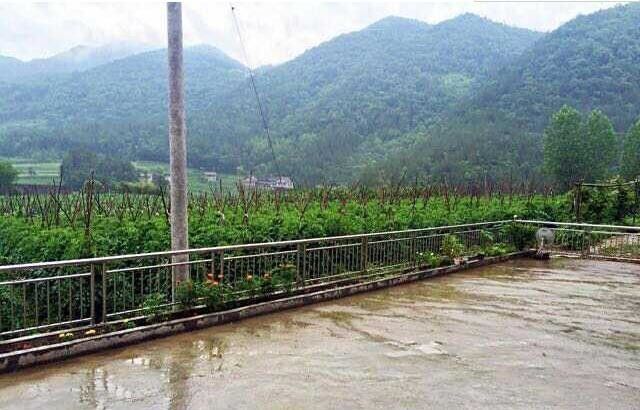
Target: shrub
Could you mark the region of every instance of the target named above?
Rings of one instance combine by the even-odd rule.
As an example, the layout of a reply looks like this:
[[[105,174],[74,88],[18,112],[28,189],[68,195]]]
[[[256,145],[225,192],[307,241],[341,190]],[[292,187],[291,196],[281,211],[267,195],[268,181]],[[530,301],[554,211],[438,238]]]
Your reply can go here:
[[[433,269],[442,266],[443,258],[439,255],[435,254],[432,252],[417,253],[419,264],[428,266]]]
[[[441,251],[443,255],[447,256],[451,260],[457,258],[463,255],[465,248],[457,236],[451,234],[447,234],[443,239],[441,247]]]
[[[199,289],[199,293],[208,309],[218,310],[224,306],[225,297],[224,286],[216,283],[207,283],[202,285]]]
[[[192,307],[196,305],[198,297],[198,288],[200,285],[199,283],[195,283],[190,280],[181,282],[176,289],[176,299],[180,304],[183,308],[187,309]]]
[[[502,228],[503,234],[506,238],[518,251],[529,247],[535,246],[535,236],[537,229],[535,226],[527,225],[513,222],[515,223],[509,223]]]
[[[152,293],[146,297],[143,303],[143,308],[144,312],[148,317],[148,321],[153,323],[161,321],[165,318],[167,309],[166,304],[166,300],[164,294],[160,293]]]

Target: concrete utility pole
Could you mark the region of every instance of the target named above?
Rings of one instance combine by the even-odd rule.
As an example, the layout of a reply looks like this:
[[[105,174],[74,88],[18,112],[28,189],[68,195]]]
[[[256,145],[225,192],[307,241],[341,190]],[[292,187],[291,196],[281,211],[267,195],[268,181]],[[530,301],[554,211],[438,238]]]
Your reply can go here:
[[[187,182],[186,131],[184,99],[183,45],[181,2],[168,2],[167,7],[168,40],[169,90],[169,131],[170,153],[170,166],[171,238],[172,250],[184,250],[188,248]],[[176,285],[185,280],[189,279],[189,265],[184,265],[174,266],[172,270],[173,290],[173,296],[174,301]],[[173,256],[173,263],[187,263],[188,255]]]

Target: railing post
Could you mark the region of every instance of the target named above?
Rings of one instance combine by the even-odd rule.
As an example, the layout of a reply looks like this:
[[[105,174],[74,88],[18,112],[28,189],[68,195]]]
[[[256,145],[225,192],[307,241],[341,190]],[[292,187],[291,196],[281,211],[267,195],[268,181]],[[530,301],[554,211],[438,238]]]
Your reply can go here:
[[[96,322],[95,297],[96,299],[95,284],[95,264],[91,264],[90,277],[90,309],[91,325],[94,325]]]
[[[224,251],[220,249],[219,254],[220,266],[218,278],[220,282],[220,284],[221,286],[224,279]]]
[[[418,266],[417,249],[417,232],[412,232],[411,237],[411,245],[410,250],[412,254],[411,259],[411,263],[414,268]]]
[[[297,253],[296,257],[297,261],[296,265],[297,281],[300,285],[304,285],[304,282],[306,278],[306,243],[302,243],[297,245]]]
[[[101,271],[102,279],[102,290],[101,294],[102,310],[102,318],[101,322],[104,323],[107,321],[107,299],[108,301],[107,294],[107,272],[106,263],[103,263]]]
[[[364,236],[361,241],[361,270],[363,274],[366,274],[368,265],[368,237]]]
[[[210,254],[211,260],[210,269],[212,280],[216,280],[217,276],[216,271],[215,261],[216,257],[216,253],[217,252],[213,251]],[[205,269],[205,273],[204,276],[205,276],[202,281],[206,282],[208,278],[208,276]]]

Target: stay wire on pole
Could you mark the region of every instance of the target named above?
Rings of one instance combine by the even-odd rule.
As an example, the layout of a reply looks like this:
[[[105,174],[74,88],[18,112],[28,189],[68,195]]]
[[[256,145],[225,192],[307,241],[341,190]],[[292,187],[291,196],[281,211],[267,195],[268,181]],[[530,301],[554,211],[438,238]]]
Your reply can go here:
[[[267,137],[268,144],[276,170],[278,174],[278,178],[282,178],[282,175],[280,171],[280,167],[275,152],[265,111],[257,89],[254,73],[251,67],[239,25],[235,12],[235,8],[231,3],[230,6],[235,28],[238,36],[243,56],[250,79],[251,87],[254,93],[257,102],[259,113],[261,117],[263,127]]]

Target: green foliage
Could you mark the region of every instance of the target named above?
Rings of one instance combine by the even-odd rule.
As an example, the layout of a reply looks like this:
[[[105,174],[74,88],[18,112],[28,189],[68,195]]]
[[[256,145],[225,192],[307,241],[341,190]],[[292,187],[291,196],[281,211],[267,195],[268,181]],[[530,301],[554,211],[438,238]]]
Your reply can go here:
[[[448,257],[444,257],[439,255],[432,252],[423,252],[417,254],[419,265],[425,265],[433,269],[443,266],[449,265],[452,260]]]
[[[78,149],[74,149],[65,155],[61,167],[61,175],[64,185],[74,189],[81,189],[84,185],[85,181],[89,180],[93,174],[95,180],[106,186],[111,186],[119,182],[135,181],[138,176],[136,171],[131,162],[126,161],[116,157],[109,157],[84,150]]]
[[[605,177],[611,168],[617,156],[615,133],[611,124],[606,116],[599,111],[593,111],[584,123],[578,111],[566,105],[552,116],[551,121],[544,134],[544,166],[547,173],[557,185],[565,189],[569,188],[575,183],[581,181],[591,182],[599,180]]]
[[[593,188],[585,187],[581,188],[581,199],[580,212],[582,221],[589,221],[595,223],[609,223],[614,224],[624,220],[627,216],[631,216],[637,211],[639,203],[635,191],[636,187],[633,185],[623,185],[623,180],[619,178],[615,178],[604,182],[613,185],[612,187],[602,188],[597,187]]]
[[[457,236],[452,234],[448,234],[443,237],[441,248],[441,253],[445,256],[452,260],[459,257],[463,255],[465,248],[464,244],[462,244]]]
[[[192,307],[196,305],[201,285],[190,280],[188,280],[180,283],[176,288],[176,300],[183,308],[187,309]]]
[[[366,183],[410,181],[416,176],[454,182],[542,181],[543,149],[541,134],[551,115],[567,103],[583,112],[599,109],[610,118],[617,130],[627,129],[637,118],[640,104],[640,65],[636,62],[640,43],[640,4],[629,4],[578,17],[548,34],[512,28],[468,14],[434,25],[401,18],[387,18],[357,32],[342,35],[324,43],[283,64],[257,70],[256,81],[265,105],[282,173],[293,175],[298,183],[311,185],[359,180]],[[115,157],[167,162],[166,113],[166,52],[160,50],[135,55],[79,73],[1,85],[0,116],[6,125],[0,131],[0,154],[57,157],[77,145]],[[233,174],[239,168],[254,170],[256,174],[273,173],[275,168],[255,110],[255,100],[242,65],[209,46],[185,49],[190,165]],[[602,116],[593,116],[580,135],[597,134],[602,152],[588,175],[563,174],[561,184],[568,187],[574,178],[605,178],[610,150],[610,129]],[[566,151],[570,167],[593,159]],[[16,61],[6,61],[8,74],[16,69]],[[549,165],[554,176],[563,169]]]
[[[11,163],[4,161],[0,161],[0,193],[3,192],[9,191],[12,187],[18,175],[17,170],[13,167]]]
[[[490,257],[500,256],[505,255],[512,252],[516,250],[514,246],[506,244],[500,243],[496,243],[498,244],[493,244],[482,249],[485,256]]]
[[[592,14],[577,17],[540,39],[512,64],[499,68],[494,83],[485,88],[473,106],[474,108],[490,106],[492,112],[500,111],[509,113],[514,123],[522,125],[523,130],[536,131],[542,130],[552,113],[567,103],[583,112],[600,109],[610,117],[617,129],[626,129],[636,120],[640,103],[640,67],[637,63],[637,56],[640,49],[640,4],[632,3],[626,5],[605,9]]]
[[[143,302],[142,307],[144,312],[147,316],[149,322],[153,323],[163,321],[167,313],[167,307],[165,306],[167,302],[164,294],[160,293],[153,293],[146,296],[145,300]]]
[[[283,264],[272,270],[270,274],[273,287],[273,289],[278,290],[283,290],[286,294],[291,292],[296,281],[296,266],[292,264],[288,263],[287,264]]]
[[[225,295],[224,286],[218,283],[210,283],[206,282],[197,286],[198,292],[198,296],[201,297],[207,307],[212,310],[219,310],[223,305],[225,301]]]
[[[192,196],[190,206],[190,245],[195,248],[229,244],[252,243],[428,227],[506,219],[516,214],[524,218],[566,221],[571,220],[571,198],[567,196],[515,196],[511,198],[494,195],[490,197],[432,196],[426,200],[418,198],[415,203],[406,193],[386,194],[384,201],[370,193],[369,199],[363,200],[348,195],[349,191],[335,190],[325,204],[321,191],[294,192],[276,202],[274,197],[261,196],[259,203],[253,203],[248,212],[248,221],[239,198],[226,195],[214,201],[211,196]],[[86,256],[85,227],[81,216],[70,222],[65,215],[74,213],[79,193],[61,197],[60,201],[69,206],[62,212],[38,216],[36,208],[19,208],[15,199],[0,198],[0,262],[5,263],[23,263],[47,260],[74,259]],[[170,248],[169,229],[161,198],[126,194],[100,194],[101,207],[94,206],[94,214],[91,219],[92,247],[95,256],[162,251]],[[270,273],[274,281],[281,277],[290,276],[295,267],[285,266]],[[299,201],[301,197],[312,197],[303,216]],[[54,201],[52,206],[43,209],[56,210]],[[29,204],[37,204],[33,197]],[[41,204],[47,198],[40,198]]]
[[[532,31],[510,27],[469,14],[435,25],[397,17],[386,18],[360,31],[343,35],[322,44],[283,64],[256,70],[256,82],[268,114],[276,149],[284,171],[307,183],[351,180],[359,176],[359,169],[384,149],[383,144],[429,124],[471,95],[489,79],[496,66],[510,63],[542,35]],[[166,51],[159,50],[131,56],[75,74],[0,86],[0,117],[11,122],[6,143],[0,144],[0,154],[11,155],[39,152],[44,154],[61,153],[76,145],[110,155],[145,160],[166,161],[168,151],[166,133]],[[273,171],[273,165],[255,110],[255,99],[241,64],[210,47],[185,48],[186,98],[188,102],[189,158],[191,165],[232,173],[240,166],[261,172]]]
[[[535,236],[537,229],[535,226],[518,223],[508,223],[502,227],[502,233],[509,243],[513,245],[518,250],[522,250],[529,247],[533,247],[536,241]]]
[[[631,180],[640,177],[640,118],[629,130],[625,137],[621,162],[621,175],[626,179]]]

